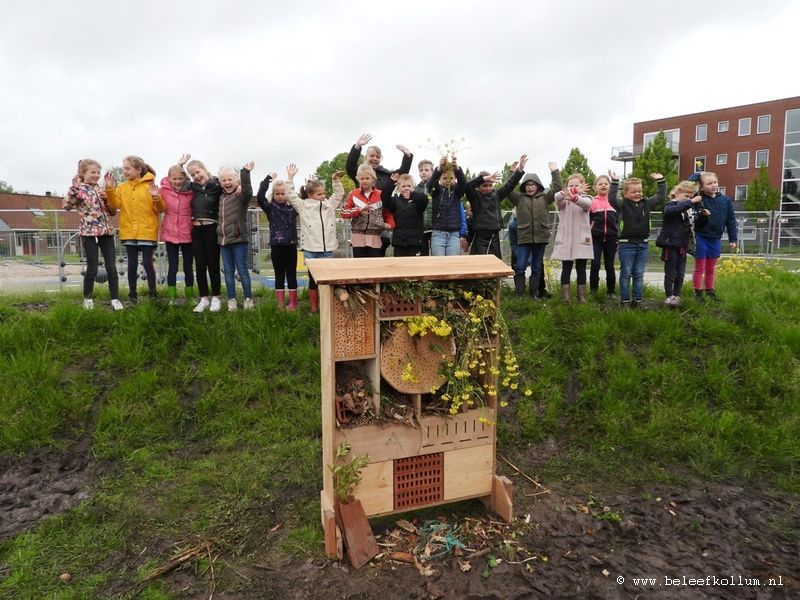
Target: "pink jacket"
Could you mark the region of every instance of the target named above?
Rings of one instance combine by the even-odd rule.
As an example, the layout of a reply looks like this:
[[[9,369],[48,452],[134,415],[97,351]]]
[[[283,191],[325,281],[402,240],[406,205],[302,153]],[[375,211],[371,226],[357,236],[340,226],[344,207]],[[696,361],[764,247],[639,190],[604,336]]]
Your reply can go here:
[[[191,201],[193,194],[192,189],[180,190],[174,190],[168,178],[164,177],[161,181],[160,190],[161,196],[166,204],[166,209],[161,226],[161,240],[175,244],[191,243],[192,223]]]

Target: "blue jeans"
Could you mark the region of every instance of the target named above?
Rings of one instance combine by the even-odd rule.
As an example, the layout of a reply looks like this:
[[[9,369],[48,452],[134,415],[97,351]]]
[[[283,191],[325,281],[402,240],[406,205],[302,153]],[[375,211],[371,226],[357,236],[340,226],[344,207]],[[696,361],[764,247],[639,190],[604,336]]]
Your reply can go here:
[[[516,246],[515,263],[515,273],[518,275],[524,275],[528,265],[531,264],[531,276],[535,278],[541,276],[543,271],[543,260],[547,244],[537,243],[531,244],[519,244]]]
[[[333,251],[311,251],[303,250],[304,261],[309,259],[324,258],[333,258]],[[318,289],[318,286],[312,275],[310,271],[308,271],[309,285],[309,289],[313,290]]]
[[[235,279],[234,270],[238,271],[241,280],[244,296],[244,298],[251,298],[251,281],[247,266],[247,261],[249,245],[245,242],[220,247],[221,254],[224,271],[224,276],[228,300],[235,298]]]
[[[431,256],[456,256],[461,254],[461,245],[459,231],[453,231],[433,230],[431,238]]]
[[[644,275],[649,253],[649,244],[646,242],[635,243],[631,242],[620,242],[619,247],[620,269],[620,280],[619,284],[621,301],[626,301],[630,300],[630,283],[631,275],[633,278],[633,300],[637,301],[641,301],[643,297],[644,279]]]

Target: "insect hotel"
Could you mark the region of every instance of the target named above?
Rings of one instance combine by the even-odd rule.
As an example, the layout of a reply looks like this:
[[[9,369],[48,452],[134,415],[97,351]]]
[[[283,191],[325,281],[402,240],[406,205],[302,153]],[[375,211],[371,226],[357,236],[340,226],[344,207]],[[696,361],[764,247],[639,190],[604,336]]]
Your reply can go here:
[[[349,458],[361,457],[360,480],[352,495],[361,505],[368,518],[479,497],[506,522],[512,519],[511,481],[496,474],[496,433],[498,376],[502,376],[501,340],[509,337],[498,308],[500,280],[512,271],[493,255],[480,256],[331,259],[308,259],[307,266],[319,285],[321,342],[321,395],[323,466],[321,509],[326,555],[341,555],[342,532],[337,521],[334,467]],[[351,451],[345,458],[336,452],[345,443]]]

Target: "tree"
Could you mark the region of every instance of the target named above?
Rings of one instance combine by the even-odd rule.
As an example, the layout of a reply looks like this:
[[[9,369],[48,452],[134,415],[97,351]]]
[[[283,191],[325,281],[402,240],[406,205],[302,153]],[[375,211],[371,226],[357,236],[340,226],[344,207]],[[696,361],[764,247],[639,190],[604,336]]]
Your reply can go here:
[[[678,183],[679,178],[677,161],[673,158],[672,151],[667,145],[665,133],[661,130],[651,143],[646,147],[641,155],[635,159],[631,176],[642,180],[644,196],[653,196],[656,192],[656,183],[650,177],[650,173],[659,173],[665,176],[668,191]]]
[[[758,175],[748,184],[747,195],[744,204],[745,211],[766,211],[778,209],[781,195],[780,190],[771,186],[769,177],[766,166],[760,164]]]
[[[587,159],[577,147],[571,149],[568,157],[561,171],[562,177],[566,186],[568,176],[574,173],[578,173],[582,174],[589,185],[593,186],[596,176],[589,166]]]
[[[0,193],[12,193],[14,192],[14,188],[4,180],[0,180]]]
[[[342,171],[343,175],[341,179],[346,194],[355,188],[355,184],[347,175],[345,169],[348,152],[341,152],[329,161],[324,161],[317,167],[315,172],[317,178],[325,183],[327,197],[333,194],[331,179],[332,174],[337,170]],[[359,158],[359,165],[363,160],[363,158]],[[298,189],[300,184],[297,184]]]

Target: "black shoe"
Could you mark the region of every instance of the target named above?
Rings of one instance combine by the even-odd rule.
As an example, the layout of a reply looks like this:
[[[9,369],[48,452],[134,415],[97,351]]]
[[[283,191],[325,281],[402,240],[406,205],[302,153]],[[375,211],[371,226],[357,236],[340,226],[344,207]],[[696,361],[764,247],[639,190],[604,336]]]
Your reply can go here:
[[[705,299],[702,290],[694,290],[695,292],[695,300],[699,303],[704,303]]]
[[[607,299],[612,300],[616,297],[615,296],[614,292],[607,292],[606,297]]]
[[[631,305],[630,305],[632,309],[635,308],[639,308],[641,304],[641,302],[643,301],[634,299],[634,300],[631,301]]]
[[[128,298],[131,304],[136,305],[138,302],[138,295],[136,294],[129,294]]]
[[[151,291],[149,291],[149,300],[152,301],[157,301],[158,299],[158,295],[157,291],[153,290]]]
[[[720,300],[716,295],[714,290],[712,289],[709,289],[705,290],[705,297],[707,298],[713,302],[720,302]]]
[[[539,295],[540,298],[544,299],[548,299],[552,298],[552,295],[546,290],[542,290]]]

